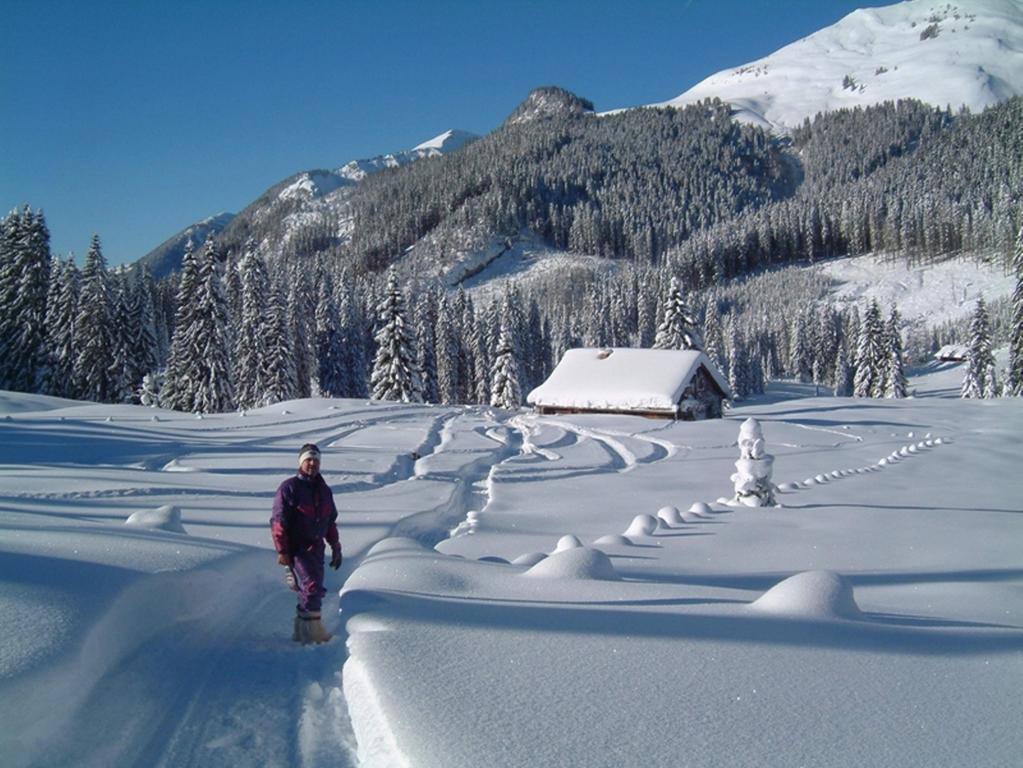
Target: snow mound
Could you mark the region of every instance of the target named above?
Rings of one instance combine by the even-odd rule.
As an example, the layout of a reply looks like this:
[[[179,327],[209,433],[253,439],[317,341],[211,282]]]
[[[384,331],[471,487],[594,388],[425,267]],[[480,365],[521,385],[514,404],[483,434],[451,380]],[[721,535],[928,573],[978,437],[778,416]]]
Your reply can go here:
[[[625,536],[648,536],[653,535],[659,525],[659,518],[646,514],[642,514],[635,517],[629,527],[625,532]]]
[[[419,542],[412,538],[396,536],[383,539],[371,547],[366,554],[366,558],[387,553],[415,551],[423,551],[424,547]]]
[[[710,516],[714,514],[714,510],[705,502],[696,502],[690,506],[688,512],[703,516]]]
[[[557,553],[583,547],[584,546],[581,541],[577,536],[569,534],[561,537],[557,543],[554,553]]]
[[[603,546],[633,546],[633,542],[626,536],[622,535],[605,535],[595,540],[593,544]]]
[[[832,619],[836,618],[855,619],[861,618],[862,614],[855,601],[852,586],[848,579],[835,572],[822,570],[802,572],[788,578],[769,590],[751,605],[758,611],[775,615],[819,619]]]
[[[657,517],[665,524],[670,527],[681,525],[685,522],[678,508],[673,506],[665,506],[657,511]]]
[[[534,552],[521,555],[515,558],[511,561],[513,565],[517,565],[531,567],[535,565],[548,557],[547,554],[539,552]]]
[[[529,569],[523,575],[530,578],[559,579],[617,581],[620,577],[607,555],[599,550],[584,547],[580,547],[554,553]]]
[[[128,517],[124,524],[146,528],[163,530],[178,533],[187,533],[181,522],[181,512],[179,507],[172,505],[164,505],[154,509],[137,511]]]

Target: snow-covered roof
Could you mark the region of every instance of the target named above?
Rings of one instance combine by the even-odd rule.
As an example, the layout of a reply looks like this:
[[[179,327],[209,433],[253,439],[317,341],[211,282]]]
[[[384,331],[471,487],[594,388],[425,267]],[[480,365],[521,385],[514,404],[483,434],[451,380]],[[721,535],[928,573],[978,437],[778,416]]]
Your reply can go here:
[[[732,397],[727,382],[707,355],[695,350],[636,349],[628,348],[581,348],[568,350],[546,381],[528,394],[527,401],[530,405],[588,410],[641,411],[674,411],[684,391],[700,367],[704,367],[725,397]]]

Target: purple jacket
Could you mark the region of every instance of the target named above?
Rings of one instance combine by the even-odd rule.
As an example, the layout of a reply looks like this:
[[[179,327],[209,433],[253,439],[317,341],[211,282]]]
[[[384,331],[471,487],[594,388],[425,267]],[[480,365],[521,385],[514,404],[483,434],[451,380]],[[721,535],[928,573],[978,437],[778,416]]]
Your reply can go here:
[[[271,533],[277,553],[293,555],[297,553],[311,551],[323,551],[323,542],[325,538],[332,549],[341,547],[336,523],[337,511],[331,490],[320,474],[312,478],[300,472],[282,483],[276,492],[271,519]]]

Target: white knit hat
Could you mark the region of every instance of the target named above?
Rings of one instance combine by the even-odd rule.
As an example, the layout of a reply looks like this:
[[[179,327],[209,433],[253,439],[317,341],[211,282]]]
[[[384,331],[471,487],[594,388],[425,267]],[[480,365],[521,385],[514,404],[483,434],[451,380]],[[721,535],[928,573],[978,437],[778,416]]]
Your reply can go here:
[[[319,448],[314,444],[304,444],[300,450],[299,462],[300,466],[305,460],[310,458],[319,460],[321,456]]]

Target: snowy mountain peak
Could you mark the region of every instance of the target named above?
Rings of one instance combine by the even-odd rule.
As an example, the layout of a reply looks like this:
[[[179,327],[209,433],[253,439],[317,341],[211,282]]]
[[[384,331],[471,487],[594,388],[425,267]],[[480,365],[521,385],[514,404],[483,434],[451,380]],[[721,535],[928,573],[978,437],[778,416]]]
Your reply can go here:
[[[714,74],[676,98],[657,106],[682,106],[715,96],[736,106],[739,119],[783,130],[790,129],[821,112],[911,98],[940,107],[967,107],[975,112],[1023,92],[1023,4],[1015,0],[960,0],[940,4],[930,0],[909,0],[895,5],[854,11],[837,23],[789,45],[764,58]]]
[[[533,90],[526,99],[511,114],[505,122],[509,125],[523,123],[537,119],[559,115],[572,114],[577,114],[594,111],[594,105],[589,100],[579,97],[567,90],[554,86],[547,86]]]
[[[304,172],[296,175],[278,194],[279,199],[286,200],[298,199],[307,200],[323,197],[342,187],[359,183],[367,176],[388,168],[403,166],[422,158],[452,152],[475,140],[477,136],[465,131],[451,129],[411,149],[367,159],[353,160],[335,170],[329,171],[322,170]]]
[[[445,132],[427,141],[420,144],[413,148],[412,152],[423,151],[428,152],[432,150],[440,153],[444,153],[454,151],[479,138],[474,134],[464,131],[452,129]]]

